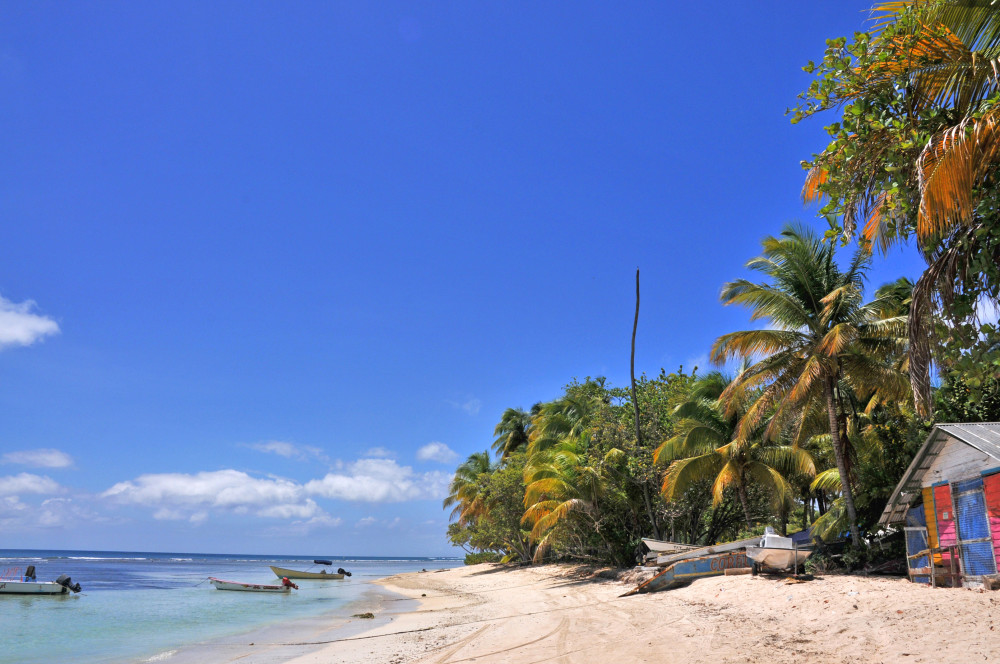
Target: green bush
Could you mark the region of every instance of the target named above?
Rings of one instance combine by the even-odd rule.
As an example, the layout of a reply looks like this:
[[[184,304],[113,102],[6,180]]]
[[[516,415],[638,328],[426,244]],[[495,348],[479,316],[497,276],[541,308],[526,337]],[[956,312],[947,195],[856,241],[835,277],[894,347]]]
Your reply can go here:
[[[489,551],[483,551],[485,552],[470,553],[465,555],[465,565],[473,565],[483,563],[493,563],[500,562],[502,557],[500,553]]]

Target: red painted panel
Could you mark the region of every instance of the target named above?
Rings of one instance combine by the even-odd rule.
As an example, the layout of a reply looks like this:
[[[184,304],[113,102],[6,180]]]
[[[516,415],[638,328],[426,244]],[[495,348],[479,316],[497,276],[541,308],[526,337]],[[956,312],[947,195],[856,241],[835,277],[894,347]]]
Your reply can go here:
[[[1000,473],[997,473],[983,477],[986,505],[996,560],[1000,561]]]
[[[956,525],[952,504],[950,485],[946,484],[934,487],[934,496],[938,530],[938,539],[941,546],[957,544]]]

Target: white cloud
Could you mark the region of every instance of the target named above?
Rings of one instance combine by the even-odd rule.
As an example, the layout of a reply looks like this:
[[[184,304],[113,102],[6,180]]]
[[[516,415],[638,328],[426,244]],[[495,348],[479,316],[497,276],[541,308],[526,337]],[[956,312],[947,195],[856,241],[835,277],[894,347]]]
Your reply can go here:
[[[59,484],[47,476],[43,476],[27,473],[21,473],[17,475],[0,477],[0,496],[15,496],[23,494],[56,494],[63,491]]]
[[[257,451],[275,454],[283,457],[302,461],[316,459],[321,461],[328,462],[328,458],[320,448],[310,446],[298,445],[292,443],[281,441],[268,441],[270,442],[248,444],[245,446]]]
[[[356,522],[356,527],[368,527],[375,524],[377,521],[376,517],[369,516],[361,519]]]
[[[451,477],[443,472],[415,473],[409,466],[399,466],[394,460],[369,458],[345,465],[346,473],[329,473],[324,478],[306,483],[305,488],[307,493],[328,498],[364,502],[399,502],[414,500],[443,498],[446,494],[446,487]]]
[[[73,460],[71,456],[61,451],[54,449],[38,449],[9,452],[0,457],[0,462],[6,463],[48,468],[65,468],[73,465]]]
[[[376,458],[393,459],[396,457],[395,453],[381,446],[368,449],[362,456]]]
[[[33,505],[23,502],[16,496],[0,497],[0,524],[7,532],[35,528],[55,528],[70,527],[83,523],[108,522],[106,518],[100,516],[69,498],[50,498],[42,501],[40,505]]]
[[[34,313],[35,303],[30,300],[20,303],[14,303],[0,296],[0,349],[10,346],[28,346],[47,336],[53,335],[59,332],[59,326],[53,319]]]
[[[306,518],[315,516],[322,512],[316,503],[307,497],[302,486],[290,480],[275,477],[257,478],[243,472],[230,469],[192,474],[171,473],[142,475],[134,480],[117,483],[100,496],[124,504],[158,507],[153,518],[164,519],[189,519],[195,522],[206,520],[209,509],[239,513],[252,513],[264,518]]]
[[[462,409],[467,413],[472,416],[478,415],[482,406],[482,401],[479,399],[471,396],[462,402],[449,400],[448,403],[454,407]]]
[[[458,455],[445,444],[438,441],[433,441],[419,448],[416,455],[419,460],[426,461],[436,461],[442,463],[449,463],[458,458]]]

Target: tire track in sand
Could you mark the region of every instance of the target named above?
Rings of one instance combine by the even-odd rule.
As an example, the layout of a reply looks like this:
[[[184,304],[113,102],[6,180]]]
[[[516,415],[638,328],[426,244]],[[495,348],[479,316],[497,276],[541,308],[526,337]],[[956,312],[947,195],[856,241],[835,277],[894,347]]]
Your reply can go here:
[[[567,642],[566,635],[568,631],[569,618],[564,617],[554,629],[539,637],[516,645],[489,652],[478,654],[474,657],[469,657],[450,661],[450,664],[474,660],[480,660],[509,652],[533,645],[549,638],[559,633],[559,639],[556,646],[557,650],[555,657],[560,657],[565,649],[565,646]],[[479,634],[475,634],[462,644],[462,648],[470,640]],[[437,660],[435,664],[443,664],[444,660]],[[447,656],[454,653],[454,651]]]
[[[486,625],[469,636],[457,642],[449,651],[445,653],[438,659],[434,660],[434,664],[444,664],[455,654],[472,641],[480,636],[492,627],[492,624]]]

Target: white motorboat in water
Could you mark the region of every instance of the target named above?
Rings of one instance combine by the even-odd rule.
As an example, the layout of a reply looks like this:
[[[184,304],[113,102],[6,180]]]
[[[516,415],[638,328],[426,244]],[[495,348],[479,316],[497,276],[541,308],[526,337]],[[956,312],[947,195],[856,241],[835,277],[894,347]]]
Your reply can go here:
[[[290,593],[293,588],[298,590],[298,586],[290,581],[287,577],[283,578],[280,585],[256,584],[222,580],[211,576],[209,580],[215,588],[220,590],[239,591],[259,592],[282,593],[286,594]]]
[[[802,564],[812,553],[812,548],[801,548],[794,543],[792,538],[779,535],[769,525],[757,545],[746,546],[746,555],[759,568],[765,568],[778,571],[790,569]]]
[[[28,566],[24,575],[17,574],[20,570],[15,570],[15,574],[0,578],[0,594],[35,595],[61,595],[81,592],[81,587],[79,583],[74,584],[69,576],[63,574],[53,582],[49,581],[37,582],[34,566]]]

